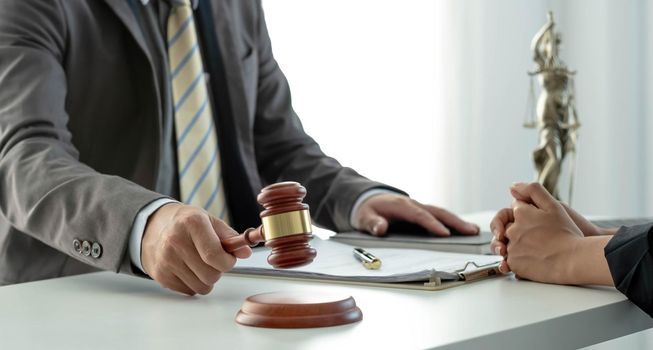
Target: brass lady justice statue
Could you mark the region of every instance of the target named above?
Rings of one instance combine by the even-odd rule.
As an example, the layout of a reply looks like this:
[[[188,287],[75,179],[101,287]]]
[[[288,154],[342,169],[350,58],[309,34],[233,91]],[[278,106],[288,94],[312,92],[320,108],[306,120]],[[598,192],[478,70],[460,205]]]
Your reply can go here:
[[[575,95],[573,79],[575,72],[569,71],[566,65],[559,58],[560,35],[554,31],[554,23],[552,13],[548,13],[548,21],[537,33],[533,39],[531,46],[537,70],[530,72],[531,82],[527,117],[523,127],[539,129],[539,145],[533,152],[533,159],[537,173],[537,179],[555,198],[560,199],[559,191],[560,177],[566,158],[570,177],[568,202],[571,203],[575,155],[579,124],[575,106]],[[537,77],[542,89],[536,105],[537,123],[533,119],[533,106],[534,100],[533,77]]]

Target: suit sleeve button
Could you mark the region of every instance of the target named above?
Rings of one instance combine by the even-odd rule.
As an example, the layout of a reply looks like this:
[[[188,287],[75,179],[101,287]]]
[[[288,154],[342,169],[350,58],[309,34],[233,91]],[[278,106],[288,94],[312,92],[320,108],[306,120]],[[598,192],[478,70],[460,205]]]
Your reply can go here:
[[[74,239],[73,242],[73,246],[74,250],[78,253],[81,253],[82,251],[82,246],[81,242],[77,239]]]
[[[99,243],[95,242],[92,244],[91,251],[91,256],[96,259],[100,257],[102,253],[102,247]]]
[[[82,254],[85,256],[89,256],[91,253],[91,246],[90,242],[89,242],[85,240],[85,241],[82,242]]]

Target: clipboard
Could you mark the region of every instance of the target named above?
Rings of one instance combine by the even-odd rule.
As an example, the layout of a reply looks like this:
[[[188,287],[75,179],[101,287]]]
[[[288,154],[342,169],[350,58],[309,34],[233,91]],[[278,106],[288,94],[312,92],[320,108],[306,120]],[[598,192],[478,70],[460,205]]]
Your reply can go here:
[[[380,270],[367,270],[353,256],[353,246],[338,242],[316,238],[311,245],[319,252],[313,264],[299,268],[284,270],[274,269],[265,262],[269,251],[264,248],[256,249],[250,259],[240,260],[229,274],[233,275],[279,279],[310,281],[330,283],[362,285],[376,287],[423,290],[435,291],[455,287],[486,278],[502,275],[497,268],[503,257],[497,256],[453,253],[412,249],[384,248],[368,248],[384,262]]]

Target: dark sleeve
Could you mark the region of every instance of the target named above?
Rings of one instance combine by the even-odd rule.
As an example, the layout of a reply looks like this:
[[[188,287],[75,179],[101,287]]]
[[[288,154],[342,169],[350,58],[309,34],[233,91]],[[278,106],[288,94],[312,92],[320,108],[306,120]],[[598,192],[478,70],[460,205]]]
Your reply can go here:
[[[605,254],[615,286],[620,291],[624,294],[635,304],[653,318],[653,223],[630,227],[621,227],[605,248]]]
[[[324,154],[317,143],[305,133],[298,117],[292,107],[289,85],[272,54],[271,44],[262,10],[258,3],[259,18],[257,24],[258,29],[257,50],[259,61],[258,93],[254,129],[256,158],[261,176],[266,183],[292,180],[302,183],[307,189],[308,194],[305,201],[310,206],[313,219],[317,224],[333,230],[340,231],[351,229],[349,216],[356,199],[365,191],[374,188],[384,188],[401,193],[403,192],[383,184],[369,180],[349,168],[341,166],[336,160]]]

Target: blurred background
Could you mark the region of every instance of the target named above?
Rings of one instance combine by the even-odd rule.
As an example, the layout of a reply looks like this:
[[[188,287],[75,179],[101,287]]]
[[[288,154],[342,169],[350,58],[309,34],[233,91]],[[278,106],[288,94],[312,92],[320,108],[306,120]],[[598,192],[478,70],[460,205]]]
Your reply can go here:
[[[653,3],[649,1],[583,0],[536,1],[502,0],[265,0],[264,6],[275,55],[291,84],[294,106],[309,134],[316,138],[326,152],[364,175],[404,189],[417,199],[447,207],[461,213],[490,210],[509,205],[508,185],[516,181],[532,181],[535,174],[530,154],[537,144],[537,130],[522,128],[529,89],[528,71],[535,69],[529,45],[534,35],[546,21],[546,12],[552,11],[562,38],[561,57],[576,74],[577,108],[582,125],[580,129],[573,206],[584,214],[619,216],[653,216],[653,128],[653,68]]]
[[[530,154],[537,144],[537,130],[522,128],[529,90],[527,71],[534,70],[530,41],[546,20],[546,12],[552,11],[562,38],[561,57],[576,74],[577,109],[581,120],[573,207],[585,214],[615,216],[653,216],[653,2],[642,0],[526,0],[265,0],[264,6],[275,55],[291,84],[294,106],[309,134],[316,138],[326,152],[364,175],[404,189],[418,200],[441,205],[462,213],[497,209],[510,204],[507,188],[514,181],[533,181],[535,174]],[[648,331],[590,347],[596,349],[647,348],[653,346],[653,331]]]

